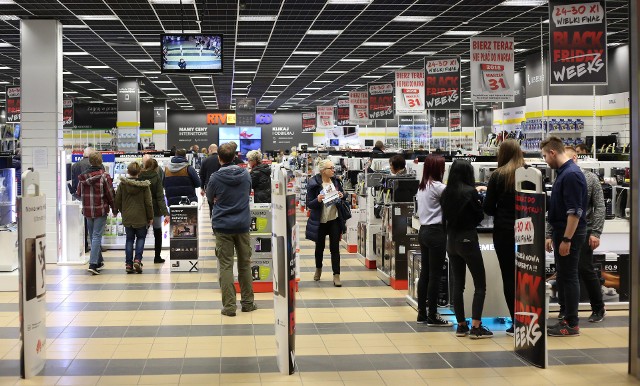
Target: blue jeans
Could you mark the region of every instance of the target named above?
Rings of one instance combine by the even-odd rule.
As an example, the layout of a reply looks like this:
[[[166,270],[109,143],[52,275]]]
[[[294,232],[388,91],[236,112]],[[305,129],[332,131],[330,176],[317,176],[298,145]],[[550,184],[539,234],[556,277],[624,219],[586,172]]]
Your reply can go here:
[[[101,254],[101,241],[104,229],[106,224],[107,216],[92,218],[87,217],[86,220],[87,222],[88,236],[90,240],[91,247],[90,256],[90,265],[97,265],[99,262]]]
[[[141,261],[144,248],[145,240],[148,228],[147,226],[139,228],[125,227],[126,235],[125,253],[126,257],[126,265],[132,265],[134,258],[133,252],[134,246],[134,240],[135,242],[135,260]]]
[[[559,302],[564,305],[565,315],[565,321],[572,327],[579,325],[578,310],[580,291],[579,276],[578,271],[580,256],[580,251],[585,242],[586,234],[586,229],[582,228],[575,231],[570,248],[570,253],[566,256],[559,256],[559,247],[564,235],[564,229],[555,231],[555,228],[552,236],[557,277],[556,283],[558,290],[558,296],[563,298]]]

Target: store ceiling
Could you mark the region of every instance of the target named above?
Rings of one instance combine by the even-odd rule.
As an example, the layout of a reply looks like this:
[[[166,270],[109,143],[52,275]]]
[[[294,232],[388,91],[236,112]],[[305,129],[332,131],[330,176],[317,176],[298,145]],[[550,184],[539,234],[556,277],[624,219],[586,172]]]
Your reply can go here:
[[[260,111],[298,110],[331,103],[351,90],[363,89],[367,82],[394,80],[393,70],[400,68],[420,69],[426,52],[444,56],[457,55],[468,60],[469,36],[447,35],[447,31],[480,31],[480,35],[513,36],[516,43],[516,70],[523,69],[525,57],[539,48],[541,43],[541,22],[548,19],[547,1],[532,1],[540,5],[506,6],[502,0],[360,0],[361,4],[334,4],[353,0],[181,0],[146,0],[14,0],[0,0],[0,69],[0,82],[19,85],[20,69],[20,18],[57,18],[64,24],[64,52],[87,52],[82,56],[64,55],[64,89],[67,95],[88,102],[114,103],[118,77],[143,77],[144,100],[167,99],[171,109],[233,109],[236,96],[256,98]],[[210,76],[166,76],[159,74],[159,33],[180,29],[224,34],[224,74]],[[609,44],[628,43],[628,0],[607,0]],[[469,64],[462,63],[463,89],[468,90]],[[548,24],[542,24],[542,42],[548,42]],[[114,20],[87,20],[86,16],[105,16]],[[334,30],[336,34],[312,34],[308,31]],[[427,17],[422,20],[397,20],[407,16]],[[245,16],[263,16],[260,20],[242,21]],[[533,2],[529,0],[507,0],[514,3]],[[109,68],[86,68],[97,65]]]

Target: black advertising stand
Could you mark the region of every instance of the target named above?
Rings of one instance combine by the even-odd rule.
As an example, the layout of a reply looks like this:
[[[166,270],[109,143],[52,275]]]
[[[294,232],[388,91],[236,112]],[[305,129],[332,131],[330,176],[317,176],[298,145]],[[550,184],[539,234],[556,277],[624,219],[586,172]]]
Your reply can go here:
[[[273,281],[275,324],[275,330],[278,368],[282,374],[292,374],[296,371],[295,350],[295,326],[296,266],[294,236],[294,232],[296,221],[296,208],[295,195],[287,191],[287,171],[283,168],[275,169],[272,181],[272,244],[275,251],[273,259]]]
[[[516,200],[515,204],[516,214],[515,232],[516,250],[516,289],[514,350],[517,355],[531,364],[544,369],[548,366],[546,323],[546,307],[545,260],[545,212],[546,196],[544,192],[544,185],[541,172],[533,167],[522,167],[516,170]],[[528,188],[535,187],[535,190],[524,190],[523,185]]]
[[[198,243],[198,209],[197,205],[173,205],[170,209],[170,259],[172,272],[198,272],[198,258],[199,254]]]

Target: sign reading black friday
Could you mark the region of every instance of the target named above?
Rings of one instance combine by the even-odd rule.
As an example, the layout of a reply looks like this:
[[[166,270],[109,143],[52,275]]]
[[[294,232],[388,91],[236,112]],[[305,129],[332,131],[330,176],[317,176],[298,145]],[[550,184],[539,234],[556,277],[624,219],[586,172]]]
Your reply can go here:
[[[459,110],[461,97],[460,86],[460,58],[447,58],[435,59],[425,59],[425,105],[428,110]]]
[[[395,72],[396,114],[405,114],[409,115],[420,114],[424,114],[425,110],[425,72],[412,70],[399,70]]]
[[[334,127],[334,106],[317,106],[316,114],[317,112],[317,118],[316,129],[322,130],[331,129]]]
[[[472,37],[470,40],[470,63],[471,85],[471,102],[514,102],[514,91],[512,84],[514,77],[514,41],[513,37]]]
[[[368,116],[368,91],[350,91],[349,94],[349,125],[370,125],[371,121]]]
[[[383,83],[369,83],[367,87],[368,97],[368,113],[369,119],[375,120],[380,119],[393,119],[394,115],[394,84],[390,82]]]
[[[7,86],[5,92],[6,90],[6,123],[16,123],[20,122],[21,116],[21,88],[18,86]]]
[[[605,0],[582,2],[563,0],[550,0],[549,4],[550,50],[550,82],[550,86],[573,85],[606,85],[608,80],[606,18]]]
[[[256,107],[255,98],[237,98],[236,105],[236,124],[239,126],[255,126],[256,118]]]
[[[349,124],[349,98],[340,98],[337,100],[336,117],[336,126],[344,126]]]
[[[72,128],[74,123],[74,103],[73,99],[64,99],[63,102],[63,127],[66,128]]]
[[[137,78],[123,78],[118,80],[118,88],[117,105],[118,111],[139,111],[139,84]]]
[[[305,133],[311,133],[316,132],[316,125],[317,113],[315,112],[308,112],[306,113],[302,113],[302,132]]]

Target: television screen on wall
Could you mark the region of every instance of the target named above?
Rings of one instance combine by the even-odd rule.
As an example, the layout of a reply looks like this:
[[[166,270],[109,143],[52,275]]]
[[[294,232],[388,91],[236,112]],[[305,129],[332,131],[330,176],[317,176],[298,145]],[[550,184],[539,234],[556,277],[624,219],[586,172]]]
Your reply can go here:
[[[223,36],[220,34],[161,34],[161,72],[168,74],[221,73],[223,69]]]

